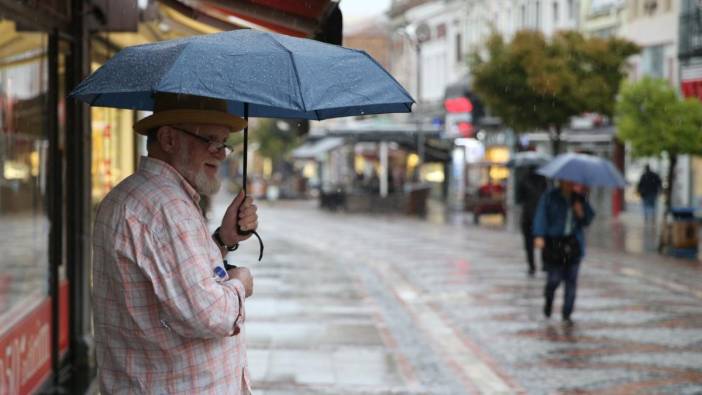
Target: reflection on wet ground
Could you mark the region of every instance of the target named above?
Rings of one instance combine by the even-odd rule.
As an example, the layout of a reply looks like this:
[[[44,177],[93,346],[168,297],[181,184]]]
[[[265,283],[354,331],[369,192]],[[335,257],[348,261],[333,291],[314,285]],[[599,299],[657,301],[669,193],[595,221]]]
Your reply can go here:
[[[592,246],[582,267],[573,327],[562,324],[557,314],[549,320],[542,317],[543,272],[533,279],[527,276],[519,234],[496,226],[470,226],[460,221],[431,221],[400,216],[358,215],[320,211],[314,202],[260,202],[261,232],[267,247],[263,263],[251,263],[256,281],[255,295],[247,303],[247,329],[250,365],[256,394],[413,394],[514,393],[701,393],[702,385],[702,270],[697,263],[641,253],[633,254]],[[249,243],[234,254],[238,263],[255,262],[255,243]],[[559,312],[563,289],[559,289],[554,312]]]
[[[644,222],[639,205],[631,204],[628,210],[620,213],[617,217],[599,215],[587,230],[587,245],[615,251],[639,254],[657,253],[659,246],[662,220],[660,212],[657,221]],[[427,215],[425,219],[428,223],[459,225],[471,227],[476,226],[489,229],[504,229],[519,233],[519,226],[517,218],[519,214],[519,208],[509,211],[506,218],[501,215],[482,215],[479,226],[473,223],[473,215],[469,212],[459,212],[447,210],[444,204],[436,201],[429,201]]]
[[[621,214],[618,218],[609,218],[598,221],[596,221],[588,231],[588,243],[591,245],[612,250],[633,253],[657,253],[659,242],[659,232],[660,226],[654,222],[650,222],[644,223],[638,214],[630,212],[626,212]]]
[[[46,218],[24,213],[0,216],[0,266],[0,333],[24,315],[29,305],[33,306],[48,297],[48,237],[49,223]]]

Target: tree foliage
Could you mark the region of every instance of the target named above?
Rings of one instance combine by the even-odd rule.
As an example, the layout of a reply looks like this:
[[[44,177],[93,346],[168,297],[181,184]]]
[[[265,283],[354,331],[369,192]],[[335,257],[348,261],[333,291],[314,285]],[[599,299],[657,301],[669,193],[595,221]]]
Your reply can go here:
[[[702,103],[695,99],[681,100],[667,81],[647,77],[635,83],[624,83],[616,109],[616,118],[618,129],[618,136],[623,140],[629,143],[635,156],[657,156],[663,153],[672,154],[702,154]]]
[[[630,144],[633,156],[658,156],[666,152],[670,160],[668,175],[668,187],[666,191],[666,205],[669,210],[671,203],[671,191],[675,176],[674,171],[678,156],[682,154],[702,154],[702,102],[694,98],[681,99],[667,81],[647,77],[637,82],[623,84],[616,108],[616,119],[619,138]]]
[[[285,160],[288,153],[293,149],[300,145],[302,139],[295,130],[280,130],[276,125],[276,121],[271,119],[263,119],[258,122],[256,128],[252,130],[251,140],[259,144],[259,152],[262,156],[270,158],[273,162],[275,169]]]
[[[473,53],[470,60],[474,89],[495,115],[499,116],[505,124],[518,132],[539,129],[554,132],[554,151],[558,151],[560,132],[572,117],[587,112],[596,112],[611,117],[620,82],[625,76],[624,66],[627,58],[640,50],[636,45],[628,41],[616,38],[587,38],[577,32],[565,31],[557,33],[548,41],[541,32],[524,30],[516,33],[512,41],[506,42],[497,32],[490,36],[484,49]]]

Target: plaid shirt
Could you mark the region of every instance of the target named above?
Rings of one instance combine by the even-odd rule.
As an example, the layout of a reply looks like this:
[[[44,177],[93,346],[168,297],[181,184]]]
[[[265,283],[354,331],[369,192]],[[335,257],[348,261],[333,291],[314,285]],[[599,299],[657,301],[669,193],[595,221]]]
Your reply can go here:
[[[197,394],[250,394],[244,334],[235,330],[244,320],[245,288],[239,280],[217,281],[214,276],[214,267],[222,265],[221,252],[212,239],[198,205],[199,197],[196,191],[174,168],[157,159],[142,157],[138,171],[116,186],[101,203],[95,219],[92,290],[96,347],[101,393],[106,394],[118,393]]]

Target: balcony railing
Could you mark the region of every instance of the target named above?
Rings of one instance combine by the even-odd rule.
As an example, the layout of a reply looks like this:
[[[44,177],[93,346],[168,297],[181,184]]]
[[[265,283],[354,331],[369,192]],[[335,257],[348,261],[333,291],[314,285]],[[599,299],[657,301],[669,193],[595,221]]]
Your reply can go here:
[[[698,56],[702,56],[702,7],[687,7],[680,17],[679,48],[678,55],[680,59],[686,59]]]

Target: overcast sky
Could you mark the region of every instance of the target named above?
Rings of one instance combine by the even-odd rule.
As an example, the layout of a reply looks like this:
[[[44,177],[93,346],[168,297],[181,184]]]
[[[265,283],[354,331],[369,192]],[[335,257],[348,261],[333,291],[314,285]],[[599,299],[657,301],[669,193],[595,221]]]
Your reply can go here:
[[[356,21],[381,14],[388,10],[390,6],[391,0],[340,0],[339,6],[342,11],[344,21],[352,23]]]

